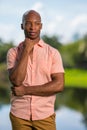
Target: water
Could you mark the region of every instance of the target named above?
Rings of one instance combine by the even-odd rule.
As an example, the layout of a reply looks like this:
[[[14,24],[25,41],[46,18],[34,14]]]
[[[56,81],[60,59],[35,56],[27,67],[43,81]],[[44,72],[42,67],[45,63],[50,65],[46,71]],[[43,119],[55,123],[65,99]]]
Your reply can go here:
[[[9,119],[9,115],[10,107],[9,105],[3,105],[5,106],[1,106],[0,109],[0,130],[11,130],[11,124]]]
[[[83,118],[82,114],[79,112],[75,111],[72,109],[70,109],[66,107],[62,107],[57,111],[56,112],[56,122],[57,130],[86,130],[84,123],[82,122]],[[1,107],[0,108],[0,130],[11,130],[11,124],[9,118],[10,105],[5,105]]]
[[[79,112],[76,111],[72,109],[70,109],[66,107],[63,107],[59,109],[56,113],[56,120],[57,130],[86,130],[86,128],[83,122],[82,123],[83,119],[83,115]]]

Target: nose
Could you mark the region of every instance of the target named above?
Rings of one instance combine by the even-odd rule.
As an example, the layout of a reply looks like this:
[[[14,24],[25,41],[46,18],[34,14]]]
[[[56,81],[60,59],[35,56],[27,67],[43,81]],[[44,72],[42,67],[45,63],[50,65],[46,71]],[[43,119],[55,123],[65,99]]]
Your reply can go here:
[[[35,29],[35,24],[33,23],[31,23],[30,29],[33,30]]]

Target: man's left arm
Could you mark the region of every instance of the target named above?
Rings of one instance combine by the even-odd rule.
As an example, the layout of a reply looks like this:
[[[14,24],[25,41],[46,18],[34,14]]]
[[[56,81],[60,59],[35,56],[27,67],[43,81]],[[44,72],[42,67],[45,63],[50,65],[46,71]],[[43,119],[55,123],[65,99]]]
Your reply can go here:
[[[64,73],[55,73],[51,75],[52,79],[53,80],[49,82],[42,85],[30,86],[24,86],[22,85],[18,87],[13,87],[12,90],[14,94],[14,95],[19,96],[28,95],[43,96],[50,96],[60,92],[63,91],[64,87]]]

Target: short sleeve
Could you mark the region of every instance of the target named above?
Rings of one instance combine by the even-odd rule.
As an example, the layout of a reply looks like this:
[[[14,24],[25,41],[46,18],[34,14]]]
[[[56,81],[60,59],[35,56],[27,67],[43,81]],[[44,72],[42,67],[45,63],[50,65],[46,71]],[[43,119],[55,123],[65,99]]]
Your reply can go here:
[[[12,48],[8,50],[7,55],[7,69],[13,68],[16,62],[16,52],[15,48]]]
[[[59,51],[55,50],[55,53],[54,53],[52,61],[51,74],[54,73],[58,73],[62,72],[63,74],[64,70],[64,69],[61,55],[60,55]]]

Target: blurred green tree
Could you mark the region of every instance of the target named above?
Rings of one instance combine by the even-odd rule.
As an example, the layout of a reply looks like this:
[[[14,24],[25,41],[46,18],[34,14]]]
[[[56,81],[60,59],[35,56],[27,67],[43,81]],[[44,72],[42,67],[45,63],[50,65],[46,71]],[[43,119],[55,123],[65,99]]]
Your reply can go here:
[[[13,42],[6,43],[4,42],[0,39],[0,63],[3,62],[7,61],[6,60],[6,56],[8,49],[14,46],[13,43]]]
[[[44,41],[53,47],[59,50],[62,45],[59,41],[58,37],[56,36],[54,36],[50,37],[46,35],[43,35],[42,38]]]
[[[79,45],[77,49],[77,53],[75,57],[74,58],[75,62],[77,67],[84,68],[86,68],[87,70],[87,33],[83,38],[83,40]]]

